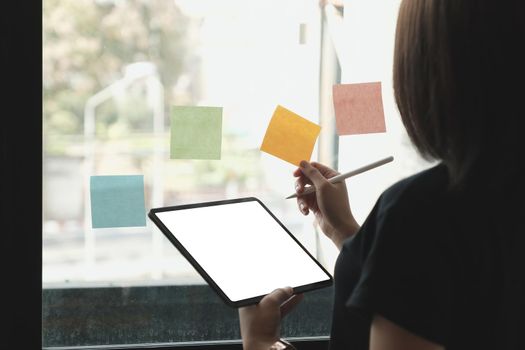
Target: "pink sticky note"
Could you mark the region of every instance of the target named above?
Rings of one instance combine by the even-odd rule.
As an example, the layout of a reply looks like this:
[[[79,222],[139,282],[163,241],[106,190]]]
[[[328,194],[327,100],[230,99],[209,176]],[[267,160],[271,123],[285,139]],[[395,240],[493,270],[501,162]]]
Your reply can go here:
[[[333,98],[336,120],[336,124],[338,135],[348,135],[386,132],[385,122],[381,91],[381,82],[372,82],[368,83],[346,84],[333,85]]]

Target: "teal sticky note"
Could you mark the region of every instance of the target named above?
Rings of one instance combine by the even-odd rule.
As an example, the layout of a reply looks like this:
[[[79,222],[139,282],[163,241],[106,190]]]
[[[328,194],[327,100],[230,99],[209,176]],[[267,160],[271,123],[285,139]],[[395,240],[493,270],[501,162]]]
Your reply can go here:
[[[144,191],[144,180],[143,175],[120,175],[116,176],[91,176],[90,181],[91,208],[92,220],[92,228],[98,228],[129,227],[146,225]]]
[[[170,149],[170,159],[221,159],[222,130],[222,107],[194,107],[177,106],[172,107]]]

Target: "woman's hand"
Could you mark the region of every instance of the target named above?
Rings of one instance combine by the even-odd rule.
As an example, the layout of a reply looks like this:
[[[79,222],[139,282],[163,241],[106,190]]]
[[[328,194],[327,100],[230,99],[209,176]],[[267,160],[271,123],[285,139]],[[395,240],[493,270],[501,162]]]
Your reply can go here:
[[[332,169],[319,163],[302,161],[299,168],[294,171],[294,176],[298,178],[296,182],[297,202],[300,210],[304,215],[308,215],[309,211],[313,212],[320,227],[326,236],[330,238],[340,251],[343,241],[357,232],[359,227],[353,216],[349,205],[347,189],[344,181],[332,184],[326,180],[339,174],[339,173]],[[315,186],[316,192],[302,196],[300,195],[304,190],[307,184]]]
[[[243,350],[257,350],[261,349],[266,350],[270,348],[280,337],[280,326],[282,318],[292,310],[303,298],[302,294],[293,295],[293,289],[289,287],[278,289],[267,295],[256,305],[239,308],[240,329],[243,343]]]

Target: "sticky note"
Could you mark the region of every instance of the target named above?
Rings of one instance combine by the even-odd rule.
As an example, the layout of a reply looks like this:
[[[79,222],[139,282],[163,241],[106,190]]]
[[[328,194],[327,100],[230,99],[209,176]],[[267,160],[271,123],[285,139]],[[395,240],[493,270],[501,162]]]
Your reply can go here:
[[[260,150],[298,166],[301,160],[310,160],[311,155],[317,138],[320,132],[320,126],[281,106],[277,106],[268,127]]]
[[[92,226],[94,228],[130,227],[146,225],[144,191],[144,182],[143,175],[120,175],[116,176],[91,176],[90,183]]]
[[[172,107],[170,149],[170,159],[221,159],[222,130],[222,107],[194,107],[177,106]]]
[[[346,84],[333,85],[333,99],[336,121],[336,126],[338,135],[347,135],[385,132],[386,130],[380,82],[372,82],[368,83]]]

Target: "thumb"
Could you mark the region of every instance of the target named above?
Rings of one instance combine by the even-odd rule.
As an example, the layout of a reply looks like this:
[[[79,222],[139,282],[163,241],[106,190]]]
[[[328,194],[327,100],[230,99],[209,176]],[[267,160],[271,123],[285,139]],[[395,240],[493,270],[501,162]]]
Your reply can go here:
[[[323,183],[327,182],[327,181],[325,177],[320,173],[318,169],[312,166],[309,162],[305,161],[301,161],[300,163],[300,167],[301,171],[313,184],[316,188],[320,188]]]
[[[263,298],[260,303],[263,304],[271,304],[272,306],[276,306],[278,307],[290,298],[293,294],[293,290],[290,286],[285,288],[281,288],[274,290],[274,291]]]

